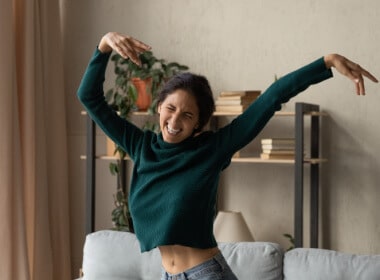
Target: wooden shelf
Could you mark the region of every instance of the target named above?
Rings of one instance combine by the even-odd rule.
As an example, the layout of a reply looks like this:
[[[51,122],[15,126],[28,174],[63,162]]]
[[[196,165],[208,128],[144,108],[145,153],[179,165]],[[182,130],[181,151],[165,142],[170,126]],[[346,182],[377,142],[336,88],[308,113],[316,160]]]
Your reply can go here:
[[[146,111],[136,111],[131,113],[133,114],[131,115],[142,116],[149,116],[148,112]],[[87,111],[83,110],[81,111],[81,115],[87,115]]]
[[[117,160],[118,158],[114,156],[101,155],[99,156],[94,157],[97,159],[104,160]],[[81,155],[80,158],[82,160],[86,160],[87,158],[87,156],[85,155]],[[127,160],[131,160],[131,158],[130,157],[126,157],[123,159]]]
[[[215,111],[213,114],[213,116],[237,116],[241,114],[242,113],[234,112],[227,112]],[[295,116],[295,112],[289,111],[279,111],[275,113],[275,116]]]
[[[283,164],[294,164],[296,160],[292,159],[262,159],[259,157],[233,157],[230,162],[239,163],[256,163]],[[305,158],[303,163],[314,164],[321,164],[319,163],[327,162],[327,159],[319,158]],[[118,159],[114,156],[100,155],[102,156],[96,156],[96,159],[105,160],[116,160]],[[87,157],[85,155],[81,155],[80,158],[82,160],[86,160]],[[130,156],[125,158],[127,160],[131,160]]]
[[[241,114],[242,113],[228,112],[221,112],[217,111],[213,113],[213,116],[237,116]],[[295,112],[293,111],[277,111],[275,114],[275,116],[286,116],[293,117],[295,116]],[[304,114],[306,116],[327,116],[329,115],[325,112],[312,111]],[[135,111],[137,112],[132,112],[132,115],[139,116],[149,116],[148,112],[146,111]],[[85,111],[81,111],[81,115],[87,115],[87,112]]]
[[[235,157],[230,161],[238,163],[262,163],[281,164],[295,164],[295,160],[293,159],[262,159],[259,157]],[[327,162],[327,159],[319,158],[304,158],[304,163],[315,164],[319,164],[325,162]]]

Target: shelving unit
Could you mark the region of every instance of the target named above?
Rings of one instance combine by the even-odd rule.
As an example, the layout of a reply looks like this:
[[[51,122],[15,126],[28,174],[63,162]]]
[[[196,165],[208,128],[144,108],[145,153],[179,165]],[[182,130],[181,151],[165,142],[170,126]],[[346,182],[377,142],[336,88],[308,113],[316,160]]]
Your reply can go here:
[[[320,112],[318,104],[296,103],[294,112],[277,112],[274,116],[286,116],[294,117],[295,121],[295,144],[296,148],[294,160],[264,160],[258,157],[242,157],[232,158],[232,162],[241,163],[289,164],[294,165],[294,190],[295,194],[294,207],[294,229],[295,247],[303,247],[303,237],[304,209],[303,205],[304,199],[304,168],[305,164],[310,164],[310,199],[310,247],[318,248],[319,208],[319,165],[327,160],[319,157],[320,153],[319,148],[319,135],[320,117],[326,115]],[[95,192],[96,188],[95,175],[95,171],[96,159],[105,159],[109,160],[115,158],[109,157],[96,157],[95,152],[95,123],[87,116],[87,143],[86,156],[80,157],[86,160],[86,233],[92,233],[95,229]],[[311,122],[310,127],[310,158],[304,158],[304,138],[305,117],[310,117]],[[215,112],[214,118],[222,116],[236,116],[237,114],[233,113]],[[122,180],[122,185],[126,188],[126,177],[123,173]],[[136,112],[135,115],[146,116],[149,114],[142,112]],[[122,160],[123,170],[128,160],[129,159]]]

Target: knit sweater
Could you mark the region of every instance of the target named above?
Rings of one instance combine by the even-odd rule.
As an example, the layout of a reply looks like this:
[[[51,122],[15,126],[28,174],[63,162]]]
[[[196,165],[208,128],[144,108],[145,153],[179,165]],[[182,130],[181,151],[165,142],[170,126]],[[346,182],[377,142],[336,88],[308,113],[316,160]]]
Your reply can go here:
[[[323,57],[285,76],[274,83],[243,113],[226,126],[214,132],[206,131],[195,137],[191,137],[179,143],[168,143],[163,140],[162,134],[142,130],[130,122],[121,118],[109,107],[104,98],[103,85],[105,77],[105,70],[111,53],[101,53],[97,48],[85,72],[77,94],[90,116],[105,133],[128,153],[134,163],[133,172],[130,185],[129,200],[130,209],[136,235],[140,243],[141,252],[148,251],[160,245],[172,245],[176,244],[198,248],[209,248],[217,246],[213,233],[213,220],[215,215],[216,195],[220,174],[230,163],[232,155],[251,141],[259,133],[276,111],[280,109],[282,104],[309,86],[320,82],[332,76],[331,70],[326,68]]]

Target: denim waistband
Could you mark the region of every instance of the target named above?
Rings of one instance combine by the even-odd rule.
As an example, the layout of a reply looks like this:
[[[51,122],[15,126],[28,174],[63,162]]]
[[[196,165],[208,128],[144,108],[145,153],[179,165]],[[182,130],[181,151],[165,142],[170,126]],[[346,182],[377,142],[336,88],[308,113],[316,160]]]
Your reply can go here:
[[[183,272],[178,274],[171,274],[163,270],[162,280],[180,280],[203,279],[213,279],[211,278],[201,278],[204,277],[209,277],[206,275],[211,275],[214,273],[222,273],[226,272],[226,270],[232,273],[226,261],[221,252],[220,252],[212,258],[202,263]]]

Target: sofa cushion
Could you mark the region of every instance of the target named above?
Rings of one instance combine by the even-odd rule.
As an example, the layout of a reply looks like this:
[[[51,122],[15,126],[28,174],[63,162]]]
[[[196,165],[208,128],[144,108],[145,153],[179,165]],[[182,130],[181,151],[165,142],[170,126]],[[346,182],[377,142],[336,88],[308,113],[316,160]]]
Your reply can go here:
[[[282,280],[283,271],[282,267],[283,261],[283,251],[278,244],[266,242],[241,242],[239,243],[220,243],[219,247],[231,268],[239,280],[251,280],[255,279],[266,280]]]
[[[87,235],[84,247],[83,262],[82,270],[84,275],[83,279],[88,280],[151,280],[155,280],[160,279],[161,269],[160,253],[157,249],[144,253],[140,252],[139,244],[134,234],[126,232],[122,232],[107,230],[102,230]]]
[[[161,260],[159,250],[155,249],[149,252],[141,253],[139,244],[134,234],[123,232],[104,230],[87,235],[84,248],[83,261],[83,271],[84,275],[83,279],[92,280],[155,280],[160,279],[161,273]],[[253,279],[268,280],[278,280],[282,279],[282,268],[283,252],[279,245],[273,243],[259,242],[244,242],[240,243],[224,243],[218,244],[227,261],[237,276],[239,280],[249,280]]]
[[[367,256],[363,255],[356,255],[321,249],[313,249],[299,248],[286,252],[284,259],[284,280],[302,280],[306,279],[311,280],[344,280],[356,280],[360,279],[371,280],[380,280],[380,255]]]

